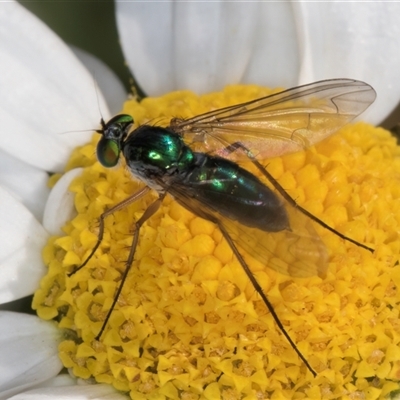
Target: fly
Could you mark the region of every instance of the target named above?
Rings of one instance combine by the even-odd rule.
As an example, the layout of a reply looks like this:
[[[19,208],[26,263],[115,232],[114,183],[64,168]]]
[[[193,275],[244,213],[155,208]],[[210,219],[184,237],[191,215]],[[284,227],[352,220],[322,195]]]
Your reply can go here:
[[[97,159],[106,168],[116,166],[122,154],[130,172],[144,183],[144,187],[123,201],[104,212],[100,217],[98,240],[87,259],[68,276],[74,274],[88,263],[102,242],[104,231],[104,219],[111,214],[142,198],[151,190],[158,191],[159,197],[146,210],[136,224],[132,244],[123,274],[110,309],[96,338],[100,339],[115,306],[133,262],[142,224],[157,212],[166,194],[170,194],[178,203],[196,215],[214,223],[219,229],[284,336],[312,374],[317,375],[289,335],[242,255],[241,249],[272,269],[291,276],[303,277],[317,274],[323,276],[327,270],[328,258],[325,246],[313,227],[313,221],[344,239],[371,252],[372,249],[338,232],[297,204],[259,161],[264,159],[303,150],[333,134],[341,127],[363,112],[377,98],[374,89],[364,82],[346,79],[335,79],[322,81],[294,88],[252,101],[212,111],[187,119],[172,119],[168,128],[143,125],[131,131],[134,120],[130,115],[124,114],[117,115],[107,122],[101,119],[100,140],[97,146]],[[237,162],[249,160],[269,182],[268,186],[247,170],[239,166]],[[285,244],[285,250],[277,257],[276,242]]]

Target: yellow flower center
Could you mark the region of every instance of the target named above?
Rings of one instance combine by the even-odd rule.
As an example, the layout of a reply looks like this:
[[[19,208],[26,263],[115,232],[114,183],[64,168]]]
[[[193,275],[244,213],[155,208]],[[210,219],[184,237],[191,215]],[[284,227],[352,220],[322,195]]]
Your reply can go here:
[[[374,254],[345,241],[319,226],[315,228],[325,243],[329,254],[329,267],[325,278],[314,276],[304,279],[282,275],[250,257],[246,260],[286,329],[302,353],[319,375],[314,379],[282,334],[216,226],[192,214],[167,196],[160,210],[142,226],[133,264],[104,332],[99,341],[95,340],[119,286],[132,241],[134,225],[157,194],[151,194],[106,218],[104,238],[100,247],[86,266],[71,276],[66,275],[83,262],[96,244],[98,233],[98,218],[105,210],[127,198],[142,187],[123,166],[107,170],[95,160],[95,151],[98,135],[87,145],[74,150],[66,170],[84,166],[83,174],[71,184],[70,190],[74,193],[77,216],[64,227],[65,237],[52,237],[43,252],[48,271],[34,297],[33,307],[41,318],[56,320],[60,328],[65,330],[65,339],[59,346],[61,361],[78,377],[109,383],[130,394],[132,399],[203,399],[332,398],[357,397],[379,398],[398,388],[400,373],[400,307],[398,255],[400,251],[400,149],[387,131],[361,123],[346,127],[314,148],[263,162],[280,185],[304,208],[343,234],[375,248]],[[175,92],[162,97],[126,102],[123,112],[133,116],[136,124],[167,125],[172,117],[186,118],[211,110],[265,96],[272,91],[252,86],[232,86],[219,93],[197,96],[190,92]],[[258,175],[252,163],[244,165]]]

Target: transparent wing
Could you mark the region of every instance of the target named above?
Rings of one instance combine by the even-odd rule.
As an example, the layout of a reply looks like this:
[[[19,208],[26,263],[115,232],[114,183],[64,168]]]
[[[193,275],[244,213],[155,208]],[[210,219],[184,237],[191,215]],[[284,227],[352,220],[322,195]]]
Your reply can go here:
[[[251,256],[266,266],[276,271],[286,275],[294,277],[325,276],[328,265],[328,254],[325,246],[315,230],[311,220],[296,210],[292,206],[288,210],[291,226],[291,230],[285,230],[280,232],[270,233],[253,228],[246,227],[226,218],[220,217],[220,221],[224,226],[235,243],[240,248],[244,250]]]
[[[236,161],[241,160],[245,155],[227,153],[226,147],[233,143],[240,142],[258,159],[264,159],[302,150],[318,142],[331,135],[344,125],[363,112],[376,99],[376,93],[372,87],[364,82],[347,79],[335,79],[322,81],[294,88],[269,96],[245,103],[208,112],[186,120],[178,119],[171,120],[171,128],[182,135],[187,143],[197,151],[207,152],[230,158]]]
[[[325,246],[315,229],[311,220],[284,200],[289,217],[291,229],[272,233],[245,226],[222,215],[216,211],[215,205],[208,202],[207,198],[197,198],[198,194],[195,189],[179,184],[175,184],[166,190],[184,207],[200,217],[222,224],[244,256],[249,255],[257,260],[267,267],[284,274],[295,277],[325,276],[328,264],[328,254]]]

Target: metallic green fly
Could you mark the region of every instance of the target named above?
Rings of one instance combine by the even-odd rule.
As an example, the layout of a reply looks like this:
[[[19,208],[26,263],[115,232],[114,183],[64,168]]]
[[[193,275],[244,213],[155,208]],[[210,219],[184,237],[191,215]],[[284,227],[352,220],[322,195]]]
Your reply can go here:
[[[104,167],[114,167],[123,154],[131,174],[146,184],[143,188],[122,202],[103,213],[100,218],[100,228],[97,243],[86,260],[69,275],[73,274],[86,265],[98,248],[103,239],[105,217],[141,198],[151,190],[158,192],[159,198],[149,206],[142,216],[135,224],[136,228],[126,267],[112,305],[96,338],[100,338],[120,294],[125,280],[133,262],[141,227],[159,208],[166,194],[170,194],[177,202],[197,216],[212,222],[217,226],[280,329],[298,355],[315,377],[315,372],[288,334],[271,304],[243,258],[242,251],[245,251],[268,267],[291,276],[302,277],[317,274],[323,276],[327,270],[328,260],[326,247],[312,226],[317,223],[344,239],[367,250],[372,249],[341,234],[297,204],[259,161],[291,152],[301,151],[333,134],[341,127],[363,112],[377,98],[374,89],[364,82],[346,79],[333,79],[314,83],[294,88],[256,100],[212,111],[187,119],[172,119],[168,128],[143,125],[131,131],[134,120],[130,115],[122,114],[116,116],[106,123],[101,119],[101,129],[97,131],[101,136],[97,149],[97,158]],[[266,183],[237,164],[244,160],[250,161],[266,179]],[[277,239],[285,245],[284,251],[277,253],[276,246]]]

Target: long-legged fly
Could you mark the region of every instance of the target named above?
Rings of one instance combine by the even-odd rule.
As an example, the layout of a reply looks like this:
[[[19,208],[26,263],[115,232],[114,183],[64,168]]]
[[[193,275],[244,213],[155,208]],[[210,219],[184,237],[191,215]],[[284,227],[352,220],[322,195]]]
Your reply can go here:
[[[327,249],[313,227],[314,223],[319,224],[342,238],[370,251],[372,249],[339,233],[296,203],[260,162],[268,158],[303,150],[329,136],[360,114],[375,100],[376,94],[373,88],[364,82],[346,79],[335,79],[322,81],[294,88],[252,101],[212,111],[187,119],[171,119],[169,127],[143,125],[131,131],[134,120],[130,115],[122,114],[116,116],[106,123],[101,119],[101,129],[97,131],[101,136],[97,149],[97,158],[104,167],[115,167],[122,153],[131,174],[143,182],[145,186],[122,202],[104,212],[101,216],[97,243],[85,261],[70,274],[74,274],[88,263],[100,245],[104,231],[104,218],[147,194],[152,189],[160,195],[147,209],[135,225],[133,240],[124,272],[111,307],[96,338],[100,338],[117,301],[134,258],[142,224],[158,210],[166,194],[170,194],[177,202],[197,216],[212,222],[217,226],[283,334],[310,371],[316,374],[290,337],[242,255],[243,250],[270,268],[289,275],[301,277],[315,274],[324,275],[328,262]],[[267,181],[268,185],[237,163],[249,159]],[[276,241],[285,246],[277,251]]]

